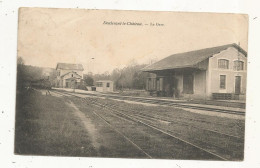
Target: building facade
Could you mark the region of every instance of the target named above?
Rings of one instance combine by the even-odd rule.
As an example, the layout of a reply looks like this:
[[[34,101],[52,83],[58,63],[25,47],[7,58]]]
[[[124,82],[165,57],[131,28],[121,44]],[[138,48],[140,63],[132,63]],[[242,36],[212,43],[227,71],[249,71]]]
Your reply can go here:
[[[83,78],[83,73],[84,69],[82,65],[80,64],[74,64],[62,63],[58,63],[56,67],[57,75],[56,83],[56,87],[63,88],[77,88],[77,87],[80,83]]]
[[[210,48],[172,55],[166,58],[144,68],[142,70],[150,73],[146,83],[146,90],[150,92],[151,95],[164,96],[195,99],[245,99],[246,91],[247,65],[247,53],[239,46],[235,44],[226,45]]]

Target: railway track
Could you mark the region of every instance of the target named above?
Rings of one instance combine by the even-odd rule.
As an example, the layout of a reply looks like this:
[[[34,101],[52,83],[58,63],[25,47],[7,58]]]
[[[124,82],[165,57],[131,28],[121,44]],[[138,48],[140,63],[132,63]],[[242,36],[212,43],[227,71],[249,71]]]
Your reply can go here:
[[[94,97],[113,98],[111,99],[123,100],[132,101],[136,102],[153,104],[158,105],[163,105],[175,107],[179,108],[183,108],[200,110],[216,112],[221,113],[232,114],[245,116],[245,112],[243,111],[233,110],[229,109],[217,108],[202,106],[198,104],[192,104],[182,101],[184,102],[174,102],[167,100],[158,100],[146,98],[129,97],[124,96],[112,95],[98,95],[86,93],[76,93],[79,94],[86,95]],[[70,92],[64,91],[62,91],[64,93],[68,93]]]
[[[200,145],[196,145],[196,144],[188,140],[186,140],[177,135],[180,134],[171,130],[159,127],[152,123],[151,122],[151,118],[148,119],[141,115],[131,114],[127,113],[130,111],[126,110],[123,110],[124,111],[125,112],[121,112],[122,110],[114,107],[116,108],[111,108],[106,105],[98,103],[94,100],[92,100],[91,103],[97,105],[97,106],[102,108],[106,108],[113,111],[113,112],[118,114],[121,116],[123,115],[127,117],[132,120],[133,118],[138,120],[136,121],[139,122],[140,122],[145,125],[153,128],[160,132],[170,134],[171,137],[178,138],[183,141],[193,145],[193,146],[200,147]],[[243,141],[243,138],[241,137],[236,136],[223,133],[212,130],[200,128],[201,127],[194,127],[204,131],[208,131],[219,134],[219,135],[226,136],[230,141],[230,137],[231,138],[236,141]],[[207,148],[202,147],[205,151],[209,152],[220,149],[220,147],[213,144],[211,144],[204,140],[205,141],[197,139],[197,144],[198,142],[198,141],[203,143],[203,144],[207,146],[210,145],[211,150],[205,149]],[[157,121],[162,119],[158,119],[153,118],[152,117],[153,121]],[[227,160],[228,159],[220,155],[217,156],[221,156],[223,160]],[[227,149],[221,148],[221,150],[225,150]],[[214,154],[217,154],[213,152],[211,152]],[[188,127],[192,127],[194,126],[190,126]],[[231,152],[232,154],[232,151],[228,151]],[[165,121],[167,121],[166,119]]]
[[[108,104],[106,104],[106,107],[108,107],[112,109],[113,110],[118,110],[126,112],[126,113],[131,112],[135,115],[139,116],[143,118],[149,118],[147,119],[158,121],[158,120],[161,121],[168,123],[172,123],[195,128],[210,132],[215,133],[220,135],[224,135],[230,137],[232,137],[238,139],[243,139],[243,137],[235,135],[225,133],[214,130],[201,127],[194,125],[190,125],[190,123],[182,120],[183,121],[179,121],[173,120],[161,115],[144,113],[139,111],[133,110],[126,110],[117,106],[112,105]]]
[[[146,152],[139,146],[125,135],[117,129],[111,124],[110,124],[108,120],[107,120],[99,114],[97,112],[93,111],[92,111],[94,114],[102,120],[116,132],[129,142],[136,148],[149,158],[152,159],[153,157],[149,154]],[[122,119],[122,117],[118,117],[121,119]],[[113,116],[115,116],[114,114]]]
[[[221,160],[228,160],[228,158],[224,157],[213,151],[195,144],[191,142],[177,136],[172,131],[163,129],[148,122],[146,121],[157,120],[164,120],[168,122],[172,122],[174,121],[165,118],[161,118],[157,116],[150,116],[147,118],[148,117],[144,115],[144,113],[134,111],[136,112],[129,114],[127,110],[118,109],[118,107],[114,106],[109,106],[99,103],[92,98],[84,98],[84,100],[88,101],[92,105],[100,108],[104,108],[108,110],[110,110],[111,114],[122,120],[126,120],[129,119],[137,123],[141,123],[143,125],[170,137],[189,145],[192,146],[197,149],[203,151],[212,156]],[[239,137],[232,135],[225,134],[214,130],[207,129],[196,127],[194,128],[200,129],[222,135],[234,138],[236,138],[240,139],[242,137]],[[131,143],[139,149],[143,151],[145,155],[149,157],[150,158],[152,158],[152,156],[146,152],[132,141],[129,138],[125,137],[129,142],[129,139]],[[64,93],[53,91],[55,92],[62,95],[67,96],[72,96],[83,99],[82,98],[84,97],[70,93]],[[112,127],[114,127],[106,120],[107,119],[96,112],[94,113],[105,122]],[[117,130],[114,130],[117,132],[125,136],[124,134]]]

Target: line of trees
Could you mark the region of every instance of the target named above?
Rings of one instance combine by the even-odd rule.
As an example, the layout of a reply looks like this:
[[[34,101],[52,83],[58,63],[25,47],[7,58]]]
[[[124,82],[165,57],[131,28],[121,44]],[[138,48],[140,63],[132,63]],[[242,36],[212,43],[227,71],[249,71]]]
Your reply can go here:
[[[45,68],[28,65],[26,65],[24,64],[24,60],[20,57],[18,57],[17,60],[17,89],[20,90],[23,88],[28,86],[32,82],[43,79],[47,79],[48,78],[53,84],[56,78],[56,70],[51,68]],[[45,72],[48,71],[48,73],[46,76]]]
[[[145,88],[146,78],[147,78],[149,74],[145,72],[143,72],[140,70],[146,66],[146,64],[141,64],[143,65],[133,65],[120,69],[117,68],[112,71],[112,73],[106,72],[102,74],[96,74],[94,75],[90,73],[85,75],[84,76],[84,80],[87,85],[94,85],[94,81],[103,80],[113,80],[116,87],[116,89],[122,90],[125,89],[143,89]]]
[[[91,86],[95,85],[94,81],[103,80],[112,80],[114,83],[117,89],[121,90],[126,89],[144,89],[146,84],[146,78],[147,78],[149,74],[145,72],[143,72],[140,70],[146,66],[146,64],[141,64],[143,65],[134,64],[136,65],[131,65],[126,67],[122,69],[117,68],[112,71],[111,73],[107,72],[100,74],[91,74],[91,73],[83,75],[83,79],[86,86]],[[48,77],[50,81],[51,81],[53,85],[55,84],[56,74],[57,76],[56,70],[51,68],[43,68],[34,66],[26,65],[24,64],[24,60],[20,57],[18,57],[17,62],[17,89],[23,87],[29,83],[37,80],[44,79]],[[47,69],[48,71],[48,75],[44,74]]]

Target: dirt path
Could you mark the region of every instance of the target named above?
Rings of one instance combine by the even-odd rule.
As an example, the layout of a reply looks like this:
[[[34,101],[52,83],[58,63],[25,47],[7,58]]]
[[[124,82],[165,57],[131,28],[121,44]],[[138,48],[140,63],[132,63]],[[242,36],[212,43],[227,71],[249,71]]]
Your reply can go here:
[[[91,138],[92,145],[93,145],[97,152],[98,152],[101,145],[102,144],[98,143],[98,137],[100,137],[99,133],[98,132],[98,131],[95,126],[92,122],[90,118],[89,118],[82,112],[76,107],[74,103],[70,101],[70,102],[66,104],[74,109],[73,111],[76,116],[80,119],[88,133],[90,134]]]

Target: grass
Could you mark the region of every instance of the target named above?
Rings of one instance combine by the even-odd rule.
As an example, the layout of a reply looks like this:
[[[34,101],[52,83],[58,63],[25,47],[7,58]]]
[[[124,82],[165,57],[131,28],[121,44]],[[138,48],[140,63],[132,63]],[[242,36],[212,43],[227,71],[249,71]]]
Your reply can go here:
[[[41,155],[64,156],[74,156],[97,157],[134,158],[145,158],[146,156],[114,131],[107,125],[92,113],[92,108],[84,103],[79,99],[74,98],[49,96],[43,95],[39,92],[33,91],[35,92],[21,94],[17,95],[16,116],[15,143],[15,154],[32,155]],[[90,118],[97,132],[97,139],[95,142],[91,134],[87,132],[79,118],[73,114],[73,109],[67,105],[68,101],[74,102],[77,107],[83,112],[85,113],[86,117]],[[98,149],[94,147],[93,143],[99,143],[100,147]]]
[[[15,143],[15,154],[53,155],[68,156],[93,156],[97,155],[97,153],[91,144],[90,137],[77,117],[72,114],[72,110],[66,104],[64,98],[60,98],[49,96],[42,95],[40,92],[33,91],[17,95],[16,116]]]

